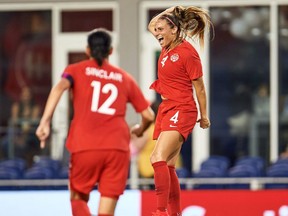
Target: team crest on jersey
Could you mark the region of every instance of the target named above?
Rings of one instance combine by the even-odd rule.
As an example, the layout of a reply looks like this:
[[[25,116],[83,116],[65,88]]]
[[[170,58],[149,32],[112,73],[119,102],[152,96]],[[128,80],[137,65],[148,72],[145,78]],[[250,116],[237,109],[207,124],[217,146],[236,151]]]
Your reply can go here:
[[[176,52],[176,54],[173,54],[170,58],[170,59],[172,62],[176,62],[179,58],[179,56]]]

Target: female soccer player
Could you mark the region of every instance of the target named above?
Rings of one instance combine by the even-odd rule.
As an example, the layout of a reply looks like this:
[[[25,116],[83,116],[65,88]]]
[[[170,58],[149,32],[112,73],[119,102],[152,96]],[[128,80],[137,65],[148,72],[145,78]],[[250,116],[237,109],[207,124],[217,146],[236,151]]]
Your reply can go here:
[[[142,120],[140,124],[131,128],[131,132],[137,136],[142,136],[143,132],[147,129],[154,119],[154,113],[134,80],[128,73],[121,69],[112,65],[108,61],[108,57],[112,52],[110,33],[104,29],[96,29],[89,34],[88,39],[88,46],[86,52],[90,59],[73,64],[67,66],[62,75],[62,79],[52,88],[42,117],[36,133],[41,142],[41,147],[44,148],[46,140],[50,133],[50,125],[52,116],[60,98],[65,90],[71,89],[73,94],[73,102],[74,114],[69,131],[66,145],[71,154],[69,176],[69,186],[71,197],[71,205],[73,216],[91,216],[87,203],[89,199],[89,194],[97,183],[101,195],[98,212],[98,216],[113,216],[115,210],[118,198],[123,192],[125,188],[128,175],[130,154],[129,151],[130,131],[125,119],[126,107],[127,103],[131,103],[137,112],[141,114]]]
[[[206,104],[206,93],[203,81],[203,75],[201,63],[199,56],[196,50],[185,38],[199,39],[200,45],[204,46],[204,31],[210,27],[210,18],[208,14],[205,10],[195,7],[188,7],[176,6],[166,10],[154,17],[149,23],[148,28],[158,41],[162,49],[158,62],[158,79],[149,87],[161,95],[162,101],[159,107],[155,125],[153,138],[157,140],[155,147],[150,159],[154,170],[154,178],[157,201],[157,211],[152,214],[156,216],[177,215],[181,215],[180,198],[180,188],[178,178],[175,171],[175,164],[181,150],[181,146],[192,130],[198,121],[201,128],[208,128],[210,125],[210,121],[207,115]],[[193,97],[193,87],[194,87],[200,111],[200,119],[197,121],[198,112],[195,101]]]

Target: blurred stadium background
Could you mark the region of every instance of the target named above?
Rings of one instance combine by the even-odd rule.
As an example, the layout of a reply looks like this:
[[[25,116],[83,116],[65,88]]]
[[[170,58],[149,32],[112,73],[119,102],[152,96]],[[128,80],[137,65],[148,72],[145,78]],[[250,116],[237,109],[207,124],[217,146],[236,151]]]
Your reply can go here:
[[[98,1],[40,1],[0,0],[0,170],[0,211],[0,215],[20,215],[17,210],[28,215],[43,215],[41,205],[48,193],[53,197],[60,197],[61,201],[51,198],[51,206],[63,202],[63,208],[54,208],[53,212],[47,211],[47,215],[70,215],[67,191],[67,175],[69,155],[65,148],[65,138],[73,112],[68,94],[62,99],[55,113],[52,126],[53,132],[47,148],[40,150],[34,132],[43,109],[51,86],[58,81],[63,70],[67,64],[86,58],[84,52],[87,32],[98,27],[104,27],[112,31],[115,50],[109,61],[124,68],[135,77],[148,99],[154,102],[160,100],[149,88],[150,83],[156,78],[156,64],[160,49],[158,43],[146,29],[149,20],[156,14],[168,7],[175,5],[191,5],[203,7],[210,11],[214,29],[214,37],[207,35],[205,49],[200,54],[202,59],[209,102],[209,111],[212,124],[211,129],[203,131],[197,127],[184,145],[181,154],[181,160],[177,169],[183,191],[184,207],[183,216],[191,215],[220,216],[241,215],[288,216],[288,115],[288,0],[251,0],[153,1],[138,0]],[[149,206],[147,200],[153,199],[153,178],[139,171],[140,153],[136,151],[131,158],[131,169],[126,191],[115,215],[149,215],[148,211],[153,210],[153,203]],[[23,202],[22,206],[15,210],[16,197],[21,198],[21,202],[30,196],[35,204]],[[139,120],[128,106],[127,121],[131,124]],[[126,213],[125,206],[130,204],[132,199],[136,210]],[[26,101],[32,106],[31,110],[26,112],[23,105]],[[226,196],[237,197],[234,201],[224,200]],[[97,189],[92,207],[96,209]]]

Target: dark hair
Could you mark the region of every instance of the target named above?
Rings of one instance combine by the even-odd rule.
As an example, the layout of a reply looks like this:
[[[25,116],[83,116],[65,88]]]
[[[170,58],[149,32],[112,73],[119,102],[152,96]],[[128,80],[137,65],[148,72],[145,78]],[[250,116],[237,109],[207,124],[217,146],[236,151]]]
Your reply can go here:
[[[97,62],[99,66],[102,66],[103,62],[103,60],[107,58],[109,55],[111,47],[112,39],[111,35],[110,34],[106,29],[100,28],[92,31],[88,36],[88,45],[91,51],[91,55]]]
[[[187,36],[193,38],[198,38],[200,42],[201,48],[204,44],[204,33],[206,29],[209,30],[209,29],[212,25],[208,12],[204,9],[192,6],[187,7],[187,8],[180,6],[176,6],[172,12],[173,13],[165,14],[159,18],[161,19],[165,19],[172,29],[175,25],[178,28],[177,33],[178,38],[177,39],[185,38]]]

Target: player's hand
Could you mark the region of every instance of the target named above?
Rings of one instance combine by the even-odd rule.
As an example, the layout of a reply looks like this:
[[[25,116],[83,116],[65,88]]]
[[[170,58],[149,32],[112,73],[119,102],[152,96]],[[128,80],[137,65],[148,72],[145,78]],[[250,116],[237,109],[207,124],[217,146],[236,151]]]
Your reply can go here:
[[[46,142],[47,139],[50,134],[50,125],[42,125],[40,124],[37,129],[36,131],[36,135],[40,141],[40,146],[42,149],[45,148]]]
[[[204,129],[205,129],[209,128],[211,124],[209,118],[205,117],[204,119],[203,117],[200,119],[196,121],[199,123],[200,123],[200,127]]]
[[[130,130],[131,134],[133,134],[137,136],[138,137],[142,137],[143,135],[143,130],[139,124],[134,124],[136,125],[132,126]]]

